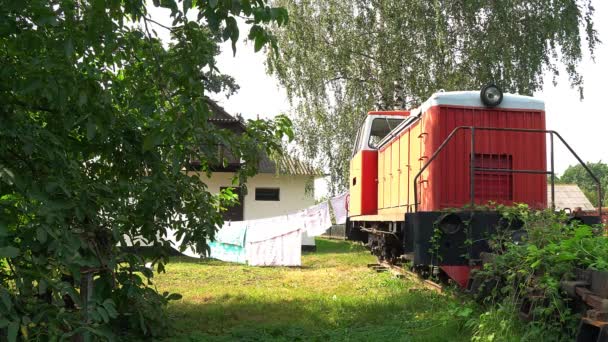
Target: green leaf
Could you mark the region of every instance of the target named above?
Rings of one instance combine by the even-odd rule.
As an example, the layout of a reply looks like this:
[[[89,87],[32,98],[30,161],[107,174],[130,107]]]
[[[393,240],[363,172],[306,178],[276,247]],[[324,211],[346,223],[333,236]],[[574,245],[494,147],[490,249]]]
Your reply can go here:
[[[72,39],[68,39],[65,43],[64,47],[65,51],[65,55],[68,57],[71,57],[74,51],[74,48]]]
[[[187,12],[187,11],[193,7],[193,3],[192,0],[184,0],[182,4],[183,8],[183,12],[185,16]]]
[[[8,228],[7,224],[1,221],[0,222],[0,237],[4,237],[8,235]]]
[[[177,293],[173,293],[168,296],[167,295],[167,300],[178,300],[182,299],[182,295]]]
[[[106,310],[102,306],[98,306],[97,308],[96,306],[96,311],[98,312],[102,319],[104,323],[108,323],[110,319],[110,318]]]
[[[139,321],[140,329],[144,332],[142,333],[147,334],[148,330],[147,325],[146,327],[145,320],[143,314],[139,311],[138,310]]]
[[[114,318],[118,317],[118,313],[115,308],[114,302],[111,299],[107,299],[103,302],[103,306],[106,310],[110,318]]]
[[[209,8],[213,9],[217,6],[218,2],[218,0],[209,0]]]
[[[48,288],[48,285],[46,280],[42,279],[38,282],[38,293],[41,295],[45,294]]]
[[[14,173],[9,169],[8,168],[1,165],[0,166],[0,179],[2,179],[6,184],[10,185],[14,184],[15,178]]]
[[[10,323],[9,323],[7,331],[7,337],[9,342],[16,342],[19,328],[19,323],[17,322],[12,322]]]
[[[0,294],[0,298],[5,307],[7,311],[11,309],[12,305],[12,302],[11,297],[7,290],[3,289],[0,289],[1,293]]]
[[[236,44],[238,40],[239,36],[239,30],[238,25],[235,18],[233,17],[229,17],[227,18],[226,19],[226,23],[225,34],[231,39],[232,45],[233,55],[236,55]]]
[[[254,42],[254,51],[256,52],[260,51],[262,47],[266,44],[267,41],[265,36],[263,35],[257,35]]]
[[[89,314],[91,318],[95,321],[99,322],[102,321],[102,317],[98,310],[92,310],[94,311],[89,311]]]
[[[9,246],[5,247],[0,247],[0,258],[14,258],[18,256],[20,252],[18,248],[12,246]]]
[[[80,91],[78,97],[78,104],[80,107],[84,106],[87,102],[87,93],[84,91]]]
[[[38,227],[36,230],[36,235],[37,239],[39,242],[44,244],[47,240],[47,234],[46,230],[42,227]]]
[[[538,260],[537,260],[530,265],[530,267],[534,269],[538,267],[540,265],[541,261],[540,259]]]
[[[87,122],[86,129],[87,127],[87,139],[90,141],[94,139],[96,132],[96,125],[93,119],[89,118]]]
[[[153,130],[145,137],[143,143],[143,147],[142,147],[144,151],[149,151],[161,143],[162,139],[161,132],[158,130]]]

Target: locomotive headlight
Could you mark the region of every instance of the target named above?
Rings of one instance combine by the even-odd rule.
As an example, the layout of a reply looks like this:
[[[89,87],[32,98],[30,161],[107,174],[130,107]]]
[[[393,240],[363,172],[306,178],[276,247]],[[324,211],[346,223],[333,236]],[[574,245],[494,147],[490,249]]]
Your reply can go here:
[[[454,214],[449,214],[441,219],[438,224],[438,228],[439,227],[443,233],[450,235],[454,234],[458,232],[462,229],[464,225],[460,217]]]
[[[483,104],[489,107],[493,107],[497,106],[502,102],[503,98],[503,94],[499,87],[491,83],[484,86],[481,90],[480,94],[481,100]]]

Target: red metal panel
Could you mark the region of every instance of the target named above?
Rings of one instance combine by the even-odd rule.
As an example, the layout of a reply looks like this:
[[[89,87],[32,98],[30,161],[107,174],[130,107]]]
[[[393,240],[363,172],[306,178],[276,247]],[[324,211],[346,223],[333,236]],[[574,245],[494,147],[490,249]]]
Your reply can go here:
[[[377,214],[378,195],[377,190],[378,166],[378,151],[362,150],[362,168],[361,191],[361,215],[372,215]]]
[[[503,204],[513,202],[513,174],[504,172],[476,171],[474,174],[474,179],[475,199],[477,203],[485,203],[492,201]],[[512,170],[512,155],[504,154],[485,154],[475,153],[474,166],[480,168],[484,168]]]
[[[469,278],[472,269],[479,269],[479,267],[463,266],[440,266],[441,269],[452,279],[458,283],[462,288],[466,288]]]
[[[425,211],[438,210],[451,207],[462,207],[470,202],[470,185],[469,180],[471,144],[469,130],[461,130],[451,141],[441,153],[429,166],[427,175],[423,177],[427,182],[426,187],[420,186],[420,197],[421,203],[419,209]],[[516,128],[545,130],[545,114],[541,111],[529,111],[501,109],[436,106],[431,108],[422,116],[423,126],[428,135],[424,143],[424,155],[430,156],[456,127],[461,126]],[[512,161],[512,168],[516,170],[546,170],[546,135],[538,133],[477,131],[475,135],[475,153],[482,155],[507,155]],[[519,203],[526,203],[535,208],[547,208],[547,190],[546,176],[542,174],[512,174],[510,184],[512,195],[512,201],[501,201],[506,204]],[[476,204],[486,204],[488,197],[476,195]],[[483,191],[480,187],[491,185],[481,182],[476,190]]]

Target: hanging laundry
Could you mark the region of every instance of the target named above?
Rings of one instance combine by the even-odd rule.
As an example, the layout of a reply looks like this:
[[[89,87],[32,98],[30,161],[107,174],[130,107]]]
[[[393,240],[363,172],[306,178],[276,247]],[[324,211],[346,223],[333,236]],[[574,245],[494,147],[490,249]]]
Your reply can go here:
[[[301,247],[303,238],[319,236],[332,226],[329,202],[324,202],[314,206],[291,214],[268,218],[246,221],[228,222],[215,234],[215,241],[209,242],[210,252],[210,257],[225,261],[242,263],[246,262],[253,266],[301,266]],[[178,250],[181,243],[181,238],[178,242],[174,231],[169,231],[167,237]],[[194,252],[191,247],[182,252],[188,256],[200,258],[205,256]]]
[[[210,253],[209,257],[215,259],[228,262],[240,263],[245,264],[246,262],[246,256],[245,247],[241,246],[234,245],[221,243],[217,242],[209,242]]]
[[[246,238],[246,257],[249,265],[256,266],[301,266],[301,243],[303,227],[303,222],[301,214],[291,214],[277,217],[249,221]]]
[[[302,217],[299,213],[292,214],[260,219],[245,221],[248,227],[246,241],[249,242],[256,242],[268,240],[298,230],[302,230],[304,225]]]
[[[301,212],[303,217],[304,223],[304,228],[309,236],[317,236],[321,235],[328,229],[332,226],[328,202],[324,202],[309,208],[305,209]]]
[[[255,242],[248,242],[246,248],[246,252],[248,264],[252,266],[301,266],[301,238],[302,230],[296,230],[280,236],[267,240]]]
[[[215,235],[214,241],[221,243],[242,246],[244,245],[247,226],[249,221],[228,221],[223,224],[222,228],[217,231]]]
[[[239,221],[235,222],[225,222],[223,226],[215,235],[215,241],[209,242],[210,252],[210,257],[216,259],[229,262],[246,263],[245,242],[247,227],[247,221]]]
[[[348,191],[338,196],[331,198],[330,201],[336,222],[336,224],[345,224],[348,213],[347,210]]]

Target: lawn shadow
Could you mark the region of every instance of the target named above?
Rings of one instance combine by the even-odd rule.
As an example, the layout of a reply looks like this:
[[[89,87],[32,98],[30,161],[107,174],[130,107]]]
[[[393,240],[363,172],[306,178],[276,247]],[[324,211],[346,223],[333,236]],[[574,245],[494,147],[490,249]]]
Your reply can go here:
[[[363,296],[357,300],[333,298],[303,299],[278,301],[254,299],[245,295],[223,296],[204,303],[188,303],[184,302],[172,304],[169,311],[170,316],[176,329],[174,334],[166,341],[231,341],[235,340],[258,341],[278,340],[283,341],[382,341],[460,341],[470,340],[470,333],[462,328],[463,321],[457,319],[446,309],[449,299],[428,291],[409,291],[405,289],[402,294],[379,301]]]
[[[179,263],[194,264],[198,264],[206,266],[243,266],[243,264],[227,262],[212,258],[198,258],[182,255],[180,256],[175,256],[170,258],[170,263]]]
[[[357,242],[348,241],[344,240],[336,240],[321,238],[316,238],[316,252],[304,253],[307,254],[336,254],[360,252],[365,252],[366,250],[365,246]]]

